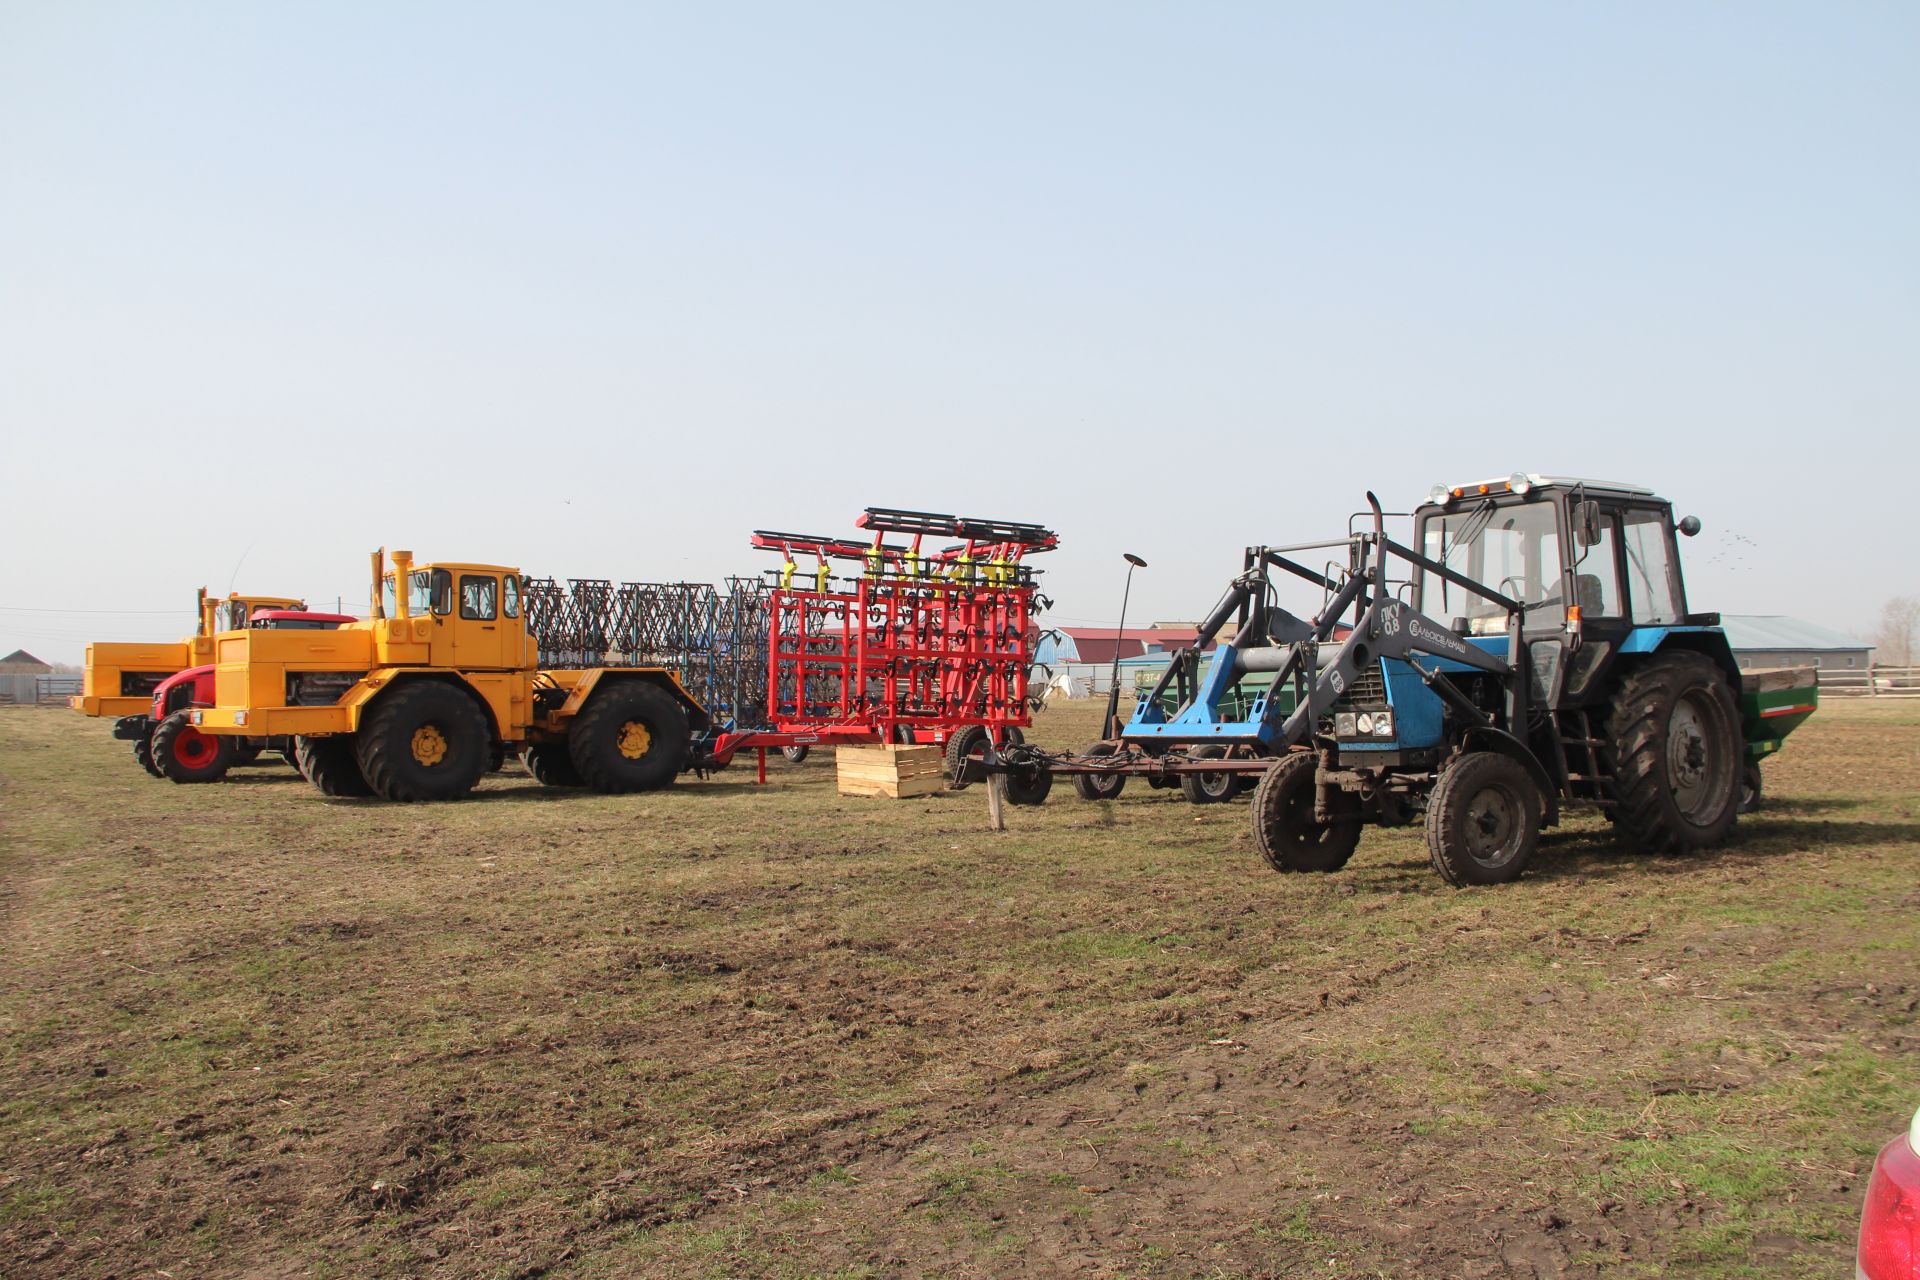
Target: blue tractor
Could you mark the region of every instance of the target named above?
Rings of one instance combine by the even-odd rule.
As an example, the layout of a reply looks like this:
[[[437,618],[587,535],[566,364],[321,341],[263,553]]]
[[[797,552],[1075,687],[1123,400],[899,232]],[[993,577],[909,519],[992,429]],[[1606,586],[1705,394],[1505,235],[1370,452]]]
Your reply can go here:
[[[1349,861],[1364,826],[1423,824],[1433,867],[1452,885],[1492,884],[1520,877],[1564,804],[1599,806],[1627,839],[1650,851],[1682,852],[1712,846],[1727,835],[1745,798],[1758,799],[1758,760],[1813,708],[1811,679],[1790,679],[1767,695],[1772,709],[1742,708],[1742,678],[1716,614],[1695,612],[1687,601],[1676,536],[1697,533],[1697,519],[1674,520],[1670,503],[1641,486],[1519,473],[1497,481],[1439,488],[1413,514],[1413,548],[1389,538],[1377,499],[1338,541],[1247,549],[1241,574],[1117,737],[1065,758],[1016,747],[1000,763],[1014,792],[1045,790],[1044,774],[1067,773],[1085,798],[1111,798],[1132,773],[1164,786],[1179,782],[1193,799],[1223,799],[1253,783],[1252,823],[1261,854],[1276,871],[1332,871]],[[1275,600],[1275,570],[1302,579],[1323,593],[1323,607],[1309,619],[1291,614]],[[1234,622],[1230,641],[1205,651]]]

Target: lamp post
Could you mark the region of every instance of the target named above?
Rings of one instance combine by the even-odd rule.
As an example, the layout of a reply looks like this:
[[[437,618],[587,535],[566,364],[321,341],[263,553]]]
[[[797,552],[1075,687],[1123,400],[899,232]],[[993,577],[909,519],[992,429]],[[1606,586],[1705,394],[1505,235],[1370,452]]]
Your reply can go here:
[[[1123,557],[1129,565],[1123,591],[1123,602],[1120,616],[1119,635],[1116,639],[1115,652],[1110,679],[1110,692],[1103,736],[1108,739],[1117,738],[1119,733],[1118,716],[1119,691],[1118,678],[1121,648],[1125,641],[1124,628],[1132,574],[1135,569],[1147,567],[1147,562],[1135,554],[1123,552]]]

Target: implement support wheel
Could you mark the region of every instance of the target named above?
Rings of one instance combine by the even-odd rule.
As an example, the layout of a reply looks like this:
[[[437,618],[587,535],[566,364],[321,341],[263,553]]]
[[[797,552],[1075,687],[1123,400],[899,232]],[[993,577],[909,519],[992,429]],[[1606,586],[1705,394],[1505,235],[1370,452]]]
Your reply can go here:
[[[1188,802],[1196,805],[1223,803],[1232,799],[1239,791],[1237,774],[1223,772],[1219,773],[1181,773],[1179,786]],[[1214,759],[1227,757],[1227,747],[1220,745],[1205,745],[1186,752],[1190,759]]]
[[[686,711],[672,694],[657,685],[631,679],[608,682],[596,690],[567,733],[567,750],[583,784],[599,792],[614,794],[660,789],[673,783],[688,758],[691,740]]]
[[[1427,801],[1426,834],[1431,863],[1444,880],[1453,886],[1487,885],[1514,880],[1523,874],[1537,848],[1544,799],[1528,770],[1514,758],[1495,752],[1473,752],[1462,755],[1440,775]]]
[[[1251,810],[1256,843],[1269,866],[1280,872],[1332,872],[1344,866],[1357,847],[1362,825],[1359,799],[1346,791],[1335,792],[1332,799],[1337,819],[1324,825],[1315,817],[1318,762],[1315,753],[1302,751],[1284,756],[1267,770],[1256,788]]]
[[[1109,773],[1089,773],[1072,775],[1072,782],[1075,790],[1081,799],[1089,801],[1110,801],[1116,799],[1122,794],[1126,781],[1126,775],[1116,769]],[[1103,741],[1090,745],[1083,754],[1091,758],[1105,758],[1114,756],[1118,750],[1116,743]]]
[[[484,774],[490,761],[492,736],[487,717],[471,695],[459,687],[434,680],[415,679],[401,683],[382,694],[365,717],[355,738],[358,762],[366,781],[381,798],[399,802],[443,801],[461,798],[471,792]]]

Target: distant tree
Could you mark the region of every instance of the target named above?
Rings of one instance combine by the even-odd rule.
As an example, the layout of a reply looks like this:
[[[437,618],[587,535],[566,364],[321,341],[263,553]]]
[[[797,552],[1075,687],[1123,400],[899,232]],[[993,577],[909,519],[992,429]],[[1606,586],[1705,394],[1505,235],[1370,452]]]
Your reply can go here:
[[[1890,666],[1913,666],[1915,650],[1920,647],[1920,596],[1899,596],[1887,601],[1883,608],[1875,639],[1877,663]]]

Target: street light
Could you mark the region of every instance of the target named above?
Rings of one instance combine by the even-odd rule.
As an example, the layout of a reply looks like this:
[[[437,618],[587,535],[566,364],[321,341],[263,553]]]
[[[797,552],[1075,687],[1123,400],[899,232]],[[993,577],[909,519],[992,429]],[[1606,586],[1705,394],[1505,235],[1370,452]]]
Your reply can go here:
[[[1134,569],[1147,567],[1147,562],[1135,554],[1123,552],[1123,557],[1129,566],[1123,591],[1123,602],[1120,614],[1119,634],[1116,639],[1114,660],[1110,677],[1110,691],[1103,738],[1116,739],[1119,734],[1118,713],[1119,691],[1118,678],[1121,648],[1125,641],[1124,630],[1131,580]]]

